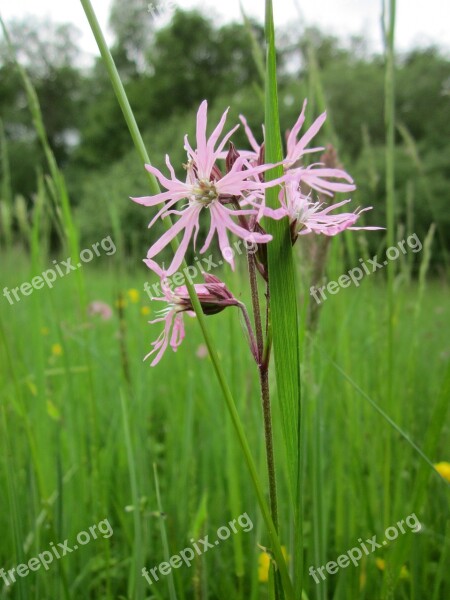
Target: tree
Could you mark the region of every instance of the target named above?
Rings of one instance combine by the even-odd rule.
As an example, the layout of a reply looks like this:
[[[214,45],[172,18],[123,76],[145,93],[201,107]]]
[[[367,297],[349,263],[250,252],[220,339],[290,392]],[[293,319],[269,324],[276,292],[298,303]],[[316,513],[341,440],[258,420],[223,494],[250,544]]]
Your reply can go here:
[[[109,21],[109,25],[113,32],[115,39],[112,49],[112,53],[121,75],[127,79],[134,76],[138,73],[147,69],[146,55],[151,44],[154,31],[155,13],[150,10],[148,5],[141,0],[128,0],[124,2],[120,0],[113,0]]]
[[[76,63],[79,54],[76,42],[78,31],[70,25],[59,25],[46,21],[26,20],[22,21],[13,21],[8,27],[13,49],[11,53],[4,39],[0,43],[0,109],[11,154],[12,179],[15,191],[27,195],[35,188],[35,169],[40,163],[40,155],[23,85],[14,61],[14,54],[25,68],[36,90],[40,101],[43,119],[50,145],[58,161],[62,164],[67,160],[71,145],[76,138],[76,133],[79,123],[81,98],[80,91],[82,77]]]

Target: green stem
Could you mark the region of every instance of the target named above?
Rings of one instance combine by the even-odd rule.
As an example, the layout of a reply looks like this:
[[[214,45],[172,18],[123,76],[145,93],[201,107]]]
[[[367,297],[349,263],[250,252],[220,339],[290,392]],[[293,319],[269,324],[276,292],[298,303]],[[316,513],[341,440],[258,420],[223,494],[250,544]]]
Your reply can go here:
[[[276,475],[273,445],[272,420],[270,399],[269,380],[268,361],[264,359],[264,341],[261,312],[256,271],[255,254],[247,253],[249,277],[250,281],[252,302],[255,327],[259,374],[264,427],[265,439],[266,457],[269,485],[269,495],[272,519],[278,532],[277,486],[276,488]]]
[[[253,253],[248,252],[247,256],[249,277],[250,281],[252,305],[258,353],[258,367],[261,367],[264,348],[264,343],[261,314],[259,298],[258,285],[257,283],[255,257]]]
[[[269,494],[272,519],[278,532],[278,514],[277,497],[276,474],[273,445],[273,441],[272,422],[270,396],[269,383],[269,375],[268,368],[261,364],[260,371],[260,384],[264,423],[265,439],[266,455],[269,483]]]
[[[295,600],[294,592],[275,527],[266,501],[246,436],[222,367],[208,331],[200,303],[192,283],[186,279],[186,284],[211,360],[215,373],[219,383],[239,441],[255,491],[260,508],[270,537],[273,551],[279,568],[282,581],[287,600]],[[80,0],[104,61],[119,103],[130,131],[134,143],[142,163],[150,163],[145,146],[119,75],[95,14],[90,0]],[[151,190],[154,195],[160,191],[155,177],[149,174]],[[172,225],[171,218],[167,217],[164,222],[167,227]],[[174,241],[175,249],[179,242]],[[185,262],[181,267],[186,267]]]
[[[385,100],[386,148],[386,180],[387,248],[393,246],[395,239],[395,217],[394,213],[395,199],[395,70],[395,53],[394,44],[396,0],[385,0],[388,7],[387,29],[385,33],[386,55]],[[394,348],[394,335],[395,303],[394,289],[395,267],[394,261],[389,261],[387,272],[388,300],[387,339],[387,406],[394,406],[393,397],[393,382],[395,357]],[[392,441],[389,435],[385,444],[384,490],[384,521],[387,528],[391,520],[391,481]]]
[[[257,364],[259,360],[256,339],[253,331],[250,319],[247,309],[244,303],[239,302],[239,307],[243,315],[246,327],[249,337],[249,343],[251,352],[254,359]]]

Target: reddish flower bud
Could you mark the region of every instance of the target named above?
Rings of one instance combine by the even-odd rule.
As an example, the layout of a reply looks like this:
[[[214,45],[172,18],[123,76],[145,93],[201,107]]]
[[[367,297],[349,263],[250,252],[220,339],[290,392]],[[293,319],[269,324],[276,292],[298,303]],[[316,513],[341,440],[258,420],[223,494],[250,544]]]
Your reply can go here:
[[[240,155],[235,146],[231,141],[229,144],[229,151],[227,155],[225,160],[226,162],[226,171],[228,174],[231,170],[234,164],[239,157]]]

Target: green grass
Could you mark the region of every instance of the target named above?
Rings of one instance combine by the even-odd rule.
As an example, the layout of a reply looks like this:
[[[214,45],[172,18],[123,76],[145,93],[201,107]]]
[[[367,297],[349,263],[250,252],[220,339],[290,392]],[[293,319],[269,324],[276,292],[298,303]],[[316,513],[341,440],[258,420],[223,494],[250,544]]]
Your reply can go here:
[[[148,325],[139,308],[150,304],[142,293],[140,303],[127,303],[122,329],[117,313],[106,323],[88,318],[79,310],[76,275],[57,280],[53,290],[42,289],[12,306],[2,297],[0,304],[1,339],[0,356],[2,418],[0,432],[4,447],[0,463],[1,530],[0,565],[7,570],[47,549],[50,542],[73,541],[77,533],[107,517],[115,532],[111,538],[95,540],[52,565],[50,570],[32,573],[12,586],[9,598],[152,598],[169,598],[168,577],[150,588],[140,574],[141,567],[151,568],[165,559],[153,470],[156,463],[170,555],[188,546],[191,537],[203,537],[246,511],[255,525],[251,533],[240,532],[203,556],[191,567],[173,570],[176,598],[267,598],[267,584],[257,582],[258,544],[268,545],[264,527],[209,359],[195,357],[202,338],[194,319],[188,319],[186,339],[177,354],[169,353],[155,370],[141,361],[160,328]],[[386,393],[385,322],[386,294],[382,272],[366,279],[359,288],[348,288],[324,302],[316,335],[305,342],[303,369],[305,475],[304,480],[304,582],[308,597],[346,599],[379,597],[383,577],[373,561],[377,557],[388,559],[396,544],[405,544],[400,557],[410,576],[398,581],[393,598],[446,597],[450,590],[450,580],[442,565],[446,521],[448,517],[448,487],[336,369],[335,363],[381,407]],[[388,413],[401,415],[398,424],[423,450],[449,358],[447,291],[436,281],[426,287],[421,313],[416,320],[417,285],[401,288],[396,295],[399,317],[396,326],[397,366],[394,379],[394,402]],[[237,402],[263,482],[266,475],[259,396],[251,355],[245,345],[237,314],[231,310],[206,319]],[[392,445],[392,525],[414,511],[425,526],[420,534],[409,532],[356,567],[350,566],[317,586],[307,572],[309,565],[317,566],[319,535],[324,563],[383,530],[384,447],[389,437]],[[114,306],[118,292],[133,287],[141,289],[148,273],[143,269],[119,279],[120,261],[118,255],[83,266],[88,301],[100,299]],[[279,414],[275,403],[275,444],[279,469],[280,539],[292,554],[288,494],[288,465],[284,456]],[[14,287],[35,274],[27,258],[18,251],[1,257],[3,285]],[[449,460],[449,420],[434,425],[431,461]],[[130,384],[124,377],[120,330],[123,336],[130,369]],[[230,286],[236,293],[245,289],[242,273],[236,273]],[[419,498],[413,493],[421,471],[427,485]],[[63,356],[52,356],[52,344],[62,344]]]

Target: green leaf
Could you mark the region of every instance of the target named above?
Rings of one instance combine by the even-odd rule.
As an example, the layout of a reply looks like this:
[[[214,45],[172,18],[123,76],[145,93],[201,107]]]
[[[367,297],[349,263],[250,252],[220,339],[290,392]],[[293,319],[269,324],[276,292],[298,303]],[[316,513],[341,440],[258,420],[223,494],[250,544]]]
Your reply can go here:
[[[273,236],[273,240],[268,246],[268,267],[270,291],[270,312],[273,340],[276,377],[288,466],[291,497],[297,531],[294,552],[301,553],[300,534],[300,509],[301,503],[299,495],[300,441],[300,402],[301,398],[299,340],[296,281],[289,224],[287,218],[279,221],[266,220],[265,229]],[[276,68],[276,56],[272,1],[266,0],[266,33],[267,55],[265,124],[265,157],[267,163],[279,163],[282,159],[282,151],[278,104]],[[272,208],[279,207],[279,185],[266,190],[266,205]],[[266,173],[266,181],[283,175],[283,167],[279,165]],[[301,563],[301,556],[297,555],[295,559],[296,571]]]

